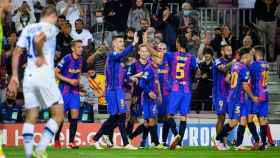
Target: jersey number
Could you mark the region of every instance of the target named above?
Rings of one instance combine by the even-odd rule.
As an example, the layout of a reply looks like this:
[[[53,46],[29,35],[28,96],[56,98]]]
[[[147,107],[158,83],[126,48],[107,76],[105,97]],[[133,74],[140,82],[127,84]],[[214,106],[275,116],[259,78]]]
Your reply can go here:
[[[269,72],[267,71],[263,71],[262,74],[262,78],[263,78],[262,82],[262,86],[265,87],[266,87],[269,79]]]
[[[235,88],[237,85],[238,77],[238,73],[237,72],[233,72],[231,79],[231,89]]]
[[[38,56],[37,51],[35,46],[34,37],[32,37],[28,36],[27,39],[28,42],[27,55],[29,58],[36,57]]]
[[[185,73],[184,70],[185,64],[183,63],[177,63],[176,72],[176,79],[181,79],[185,77]]]

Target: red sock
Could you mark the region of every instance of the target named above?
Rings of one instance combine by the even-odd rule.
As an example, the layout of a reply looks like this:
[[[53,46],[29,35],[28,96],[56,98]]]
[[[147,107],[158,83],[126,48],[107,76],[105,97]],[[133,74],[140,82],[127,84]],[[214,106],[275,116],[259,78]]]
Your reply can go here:
[[[270,128],[269,124],[267,127],[267,134],[268,142],[269,144],[273,144],[273,140]]]

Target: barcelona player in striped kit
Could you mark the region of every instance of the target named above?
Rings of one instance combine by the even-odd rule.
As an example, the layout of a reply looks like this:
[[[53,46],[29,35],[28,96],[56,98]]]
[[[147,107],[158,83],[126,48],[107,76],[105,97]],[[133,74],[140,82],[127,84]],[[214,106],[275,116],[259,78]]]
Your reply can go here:
[[[124,50],[124,38],[121,36],[113,36],[113,51],[107,54],[106,69],[105,71],[106,75],[106,89],[105,95],[107,103],[107,109],[110,116],[103,124],[102,126],[95,136],[93,137],[94,145],[97,149],[103,149],[100,145],[99,140],[104,133],[110,133],[107,131],[112,131],[112,127],[114,128],[117,123],[122,137],[124,148],[132,150],[138,149],[130,144],[129,144],[126,132],[125,126],[127,106],[125,104],[124,100],[125,98],[123,86],[124,82],[124,71],[123,67],[121,63],[123,58],[127,56],[133,52],[134,47],[138,42],[138,38],[136,34],[134,37],[134,42],[126,48]]]
[[[260,125],[260,135],[262,143],[260,149],[265,149],[265,145],[267,144],[266,135],[267,137],[268,121],[269,104],[268,89],[268,84],[267,86],[269,75],[269,67],[268,63],[264,60],[264,48],[261,46],[255,46],[253,49],[256,61],[253,62],[250,67],[251,84],[251,88],[253,95],[257,96],[259,98],[259,102],[257,103],[251,102],[251,112],[256,115],[258,116]],[[256,135],[256,131],[255,130],[253,136],[257,137]],[[249,123],[250,119],[250,117],[248,121]]]
[[[184,138],[184,134],[186,129],[187,116],[190,110],[190,106],[192,93],[192,81],[194,76],[197,69],[197,65],[195,56],[191,53],[186,52],[186,47],[187,41],[185,36],[181,35],[177,37],[176,44],[177,52],[168,54],[166,54],[168,63],[170,65],[170,69],[169,76],[170,74],[169,82],[169,86],[171,89],[169,96],[168,111],[167,109],[168,117],[168,123],[171,130],[174,136],[175,136],[170,146],[171,149],[175,149],[177,146],[180,147],[182,146],[182,139]],[[176,124],[174,119],[174,115],[178,112],[176,111],[180,111],[180,117],[181,115],[180,121],[179,134],[176,128]]]
[[[253,58],[250,54],[245,54],[241,56],[241,61],[234,64],[231,69],[230,90],[229,95],[227,99],[228,105],[229,123],[225,124],[222,130],[217,136],[216,144],[216,148],[219,150],[229,150],[229,147],[227,146],[225,138],[227,137],[229,132],[235,127],[237,126],[240,121],[248,116],[248,109],[246,104],[247,104],[245,97],[246,94],[251,98],[253,102],[257,103],[258,101],[258,97],[254,96],[248,87],[249,72],[248,67],[251,63]],[[236,138],[240,140],[239,136]]]
[[[83,50],[82,45],[82,41],[80,40],[75,40],[70,43],[72,44],[71,45],[72,53],[69,54],[63,57],[59,64],[57,66],[55,70],[56,77],[59,81],[59,87],[63,97],[64,103],[64,109],[65,113],[69,112],[70,132],[69,143],[70,143],[68,147],[71,148],[78,148],[78,147],[74,140],[77,129],[79,113],[80,105],[80,97],[79,90],[80,76],[82,68],[82,64],[83,64],[81,55]],[[59,148],[60,147],[60,143],[59,138],[60,134],[63,124],[61,124],[55,138],[55,147]]]

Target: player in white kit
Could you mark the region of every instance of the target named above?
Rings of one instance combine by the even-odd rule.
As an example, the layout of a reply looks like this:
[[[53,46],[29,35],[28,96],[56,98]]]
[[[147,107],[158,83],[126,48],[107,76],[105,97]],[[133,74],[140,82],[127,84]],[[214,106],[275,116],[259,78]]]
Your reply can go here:
[[[57,131],[64,118],[63,102],[61,94],[57,84],[56,84],[54,72],[54,59],[56,44],[56,37],[58,30],[55,25],[57,18],[57,14],[55,8],[51,7],[47,7],[42,11],[41,20],[39,23],[29,25],[23,30],[17,43],[16,49],[13,53],[13,60],[12,64],[13,74],[8,87],[8,96],[15,96],[19,85],[18,76],[18,66],[19,56],[26,50],[28,58],[27,66],[25,70],[23,85],[23,89],[25,102],[26,114],[25,122],[23,126],[23,139],[26,158],[30,158],[33,156],[37,158],[47,158],[46,149],[49,143]],[[38,114],[40,108],[49,108],[52,116],[46,124],[40,142],[33,152],[33,144],[34,126],[37,120]]]

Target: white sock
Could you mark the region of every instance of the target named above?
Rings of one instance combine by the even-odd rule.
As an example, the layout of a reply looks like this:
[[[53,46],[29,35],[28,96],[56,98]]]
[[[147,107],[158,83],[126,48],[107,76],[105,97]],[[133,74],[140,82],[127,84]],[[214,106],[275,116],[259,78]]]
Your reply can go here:
[[[26,158],[31,158],[32,154],[33,146],[33,141],[34,129],[34,125],[30,123],[24,123],[23,128],[23,141],[25,153]]]
[[[36,149],[36,152],[39,153],[44,153],[49,143],[55,135],[58,129],[58,125],[55,120],[51,119],[50,118],[48,122],[47,122],[44,130],[40,141]]]

